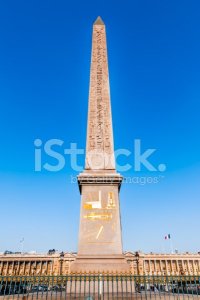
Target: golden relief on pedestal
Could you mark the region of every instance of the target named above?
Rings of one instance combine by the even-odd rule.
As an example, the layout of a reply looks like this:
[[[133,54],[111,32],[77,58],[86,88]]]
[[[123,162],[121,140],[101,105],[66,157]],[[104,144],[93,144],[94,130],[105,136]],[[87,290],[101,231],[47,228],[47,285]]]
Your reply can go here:
[[[113,209],[117,206],[115,204],[114,193],[113,192],[109,192],[108,195],[108,200],[107,209]]]
[[[84,219],[93,220],[103,220],[107,221],[112,219],[112,213],[106,213],[108,212],[103,213],[91,212],[91,213],[86,214],[88,215],[84,215]]]
[[[98,196],[98,200],[95,200],[95,196],[94,196],[90,193],[88,194],[88,198],[89,198],[83,205],[84,209],[90,210],[93,209],[101,209],[102,207],[101,192],[102,191],[99,191]]]
[[[114,193],[112,192],[108,192],[107,200],[105,205],[102,204],[102,194],[101,190],[99,190],[98,194],[98,198],[99,199],[95,200],[95,195],[92,195],[92,193],[89,193],[88,196],[88,200],[85,201],[83,205],[84,210],[93,210],[93,211],[84,215],[83,218],[89,220],[103,220],[108,221],[112,219],[112,213],[107,211],[109,210],[117,208],[116,207],[114,196]]]

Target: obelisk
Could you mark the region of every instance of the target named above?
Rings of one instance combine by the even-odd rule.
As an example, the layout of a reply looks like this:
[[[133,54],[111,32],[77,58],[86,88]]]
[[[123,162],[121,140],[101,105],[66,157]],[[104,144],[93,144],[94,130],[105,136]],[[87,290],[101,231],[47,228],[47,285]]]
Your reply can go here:
[[[123,255],[122,248],[122,240],[119,197],[119,192],[122,181],[122,176],[116,172],[115,166],[112,123],[109,80],[106,38],[105,25],[99,16],[93,25],[92,50],[90,76],[89,107],[88,112],[87,139],[85,170],[78,176],[78,180],[81,196],[80,221],[78,252],[76,261],[71,265],[71,272],[117,272],[128,271],[129,267]]]

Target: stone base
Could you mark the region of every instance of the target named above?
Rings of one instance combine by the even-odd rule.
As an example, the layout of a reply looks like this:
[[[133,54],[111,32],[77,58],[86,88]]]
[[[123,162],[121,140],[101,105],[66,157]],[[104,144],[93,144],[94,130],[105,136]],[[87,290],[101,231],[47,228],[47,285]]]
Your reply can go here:
[[[104,255],[100,256],[84,255],[78,255],[76,259],[71,265],[70,272],[73,273],[95,273],[93,274],[100,273],[120,273],[120,274],[125,272],[128,273],[130,272],[130,267],[127,262],[123,255]]]

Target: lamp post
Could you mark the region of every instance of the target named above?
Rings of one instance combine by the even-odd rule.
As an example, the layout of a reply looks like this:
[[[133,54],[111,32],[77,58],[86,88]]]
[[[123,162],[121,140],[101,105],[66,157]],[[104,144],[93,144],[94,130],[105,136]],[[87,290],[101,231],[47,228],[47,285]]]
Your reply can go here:
[[[64,257],[64,253],[63,250],[60,254],[60,275],[63,275],[63,265]]]
[[[139,264],[139,253],[137,250],[135,253],[136,261],[137,271],[137,275],[140,275]]]
[[[141,285],[139,274],[140,276],[139,263],[139,253],[137,250],[135,253],[136,260],[137,272],[138,277],[138,281],[136,285],[136,290],[139,294],[141,292],[140,289],[140,283]]]

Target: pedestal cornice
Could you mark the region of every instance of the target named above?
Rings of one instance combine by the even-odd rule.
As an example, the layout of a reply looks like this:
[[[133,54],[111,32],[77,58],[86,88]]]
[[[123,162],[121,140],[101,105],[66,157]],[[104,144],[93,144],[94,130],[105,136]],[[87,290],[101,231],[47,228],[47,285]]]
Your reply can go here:
[[[77,176],[80,193],[81,193],[82,187],[84,185],[118,185],[118,189],[120,190],[121,184],[123,180],[123,176],[115,171],[113,170],[102,170],[98,171],[92,170],[85,170],[85,171],[81,173]]]

